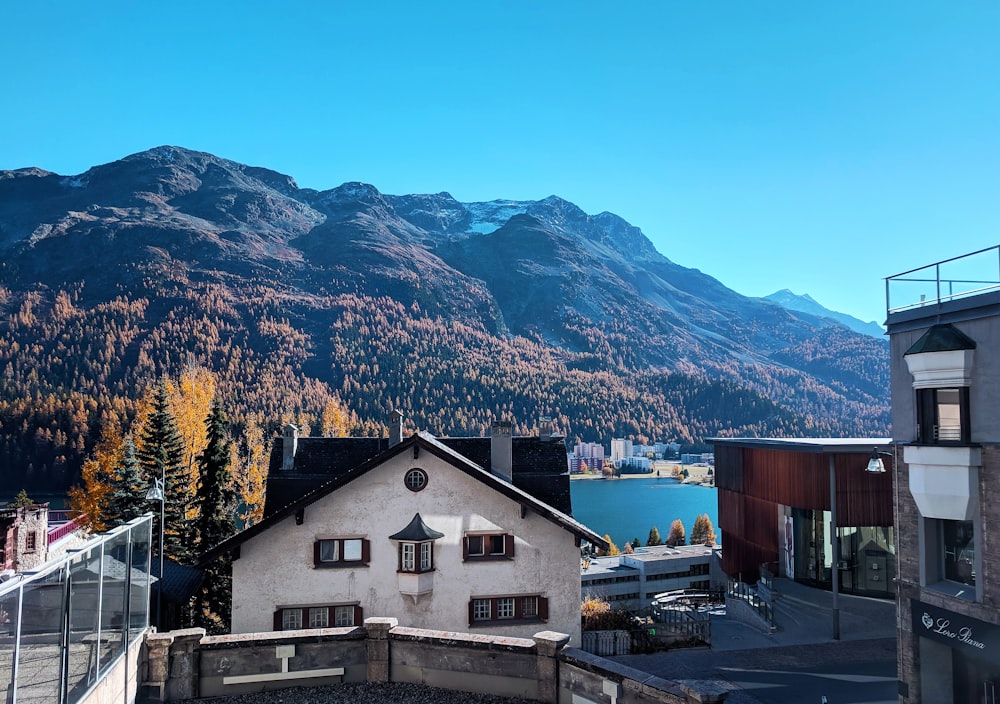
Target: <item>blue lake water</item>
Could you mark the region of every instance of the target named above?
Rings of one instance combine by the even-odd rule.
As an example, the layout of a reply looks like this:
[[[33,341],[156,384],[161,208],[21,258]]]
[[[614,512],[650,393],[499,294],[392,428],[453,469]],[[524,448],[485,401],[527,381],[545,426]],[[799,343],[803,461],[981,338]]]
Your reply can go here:
[[[657,527],[662,539],[666,538],[673,520],[679,518],[685,526],[685,533],[689,536],[695,519],[698,515],[707,513],[715,526],[717,541],[722,543],[717,519],[718,505],[716,488],[697,485],[684,485],[672,478],[636,478],[608,480],[584,479],[571,481],[571,493],[574,517],[601,536],[608,534],[619,549],[637,537],[645,544],[652,525]]]

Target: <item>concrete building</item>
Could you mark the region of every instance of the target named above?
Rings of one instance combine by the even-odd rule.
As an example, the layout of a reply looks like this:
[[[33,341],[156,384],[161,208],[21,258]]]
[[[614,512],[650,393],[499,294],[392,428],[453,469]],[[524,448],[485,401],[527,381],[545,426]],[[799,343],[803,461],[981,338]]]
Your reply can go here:
[[[600,472],[604,466],[605,458],[605,449],[603,445],[599,443],[580,443],[575,446],[572,454],[570,457],[570,471],[573,473],[580,473],[584,471],[584,466],[591,472]]]
[[[998,247],[887,278],[887,329],[890,339],[892,422],[896,461],[896,520],[898,539],[898,619],[899,693],[901,702],[995,702],[1000,694],[1000,507],[1000,492],[1000,277],[998,273]],[[948,278],[948,271],[961,271],[961,277]]]
[[[584,599],[591,596],[608,600],[614,607],[638,611],[648,606],[658,594],[674,590],[724,588],[725,577],[721,570],[717,548],[704,545],[691,545],[672,547],[661,545],[637,548],[633,554],[587,558],[582,562],[580,572],[581,594]]]
[[[565,448],[561,436],[512,437],[510,424],[495,423],[491,437],[439,439],[422,432],[402,440],[401,417],[395,418],[389,440],[358,438],[299,438],[291,425],[273,450],[264,520],[212,550],[206,558],[226,552],[234,554],[232,633],[359,625],[365,617],[390,615],[415,628],[528,637],[546,628],[580,637],[579,558],[582,541],[606,548],[605,540],[572,518]]]

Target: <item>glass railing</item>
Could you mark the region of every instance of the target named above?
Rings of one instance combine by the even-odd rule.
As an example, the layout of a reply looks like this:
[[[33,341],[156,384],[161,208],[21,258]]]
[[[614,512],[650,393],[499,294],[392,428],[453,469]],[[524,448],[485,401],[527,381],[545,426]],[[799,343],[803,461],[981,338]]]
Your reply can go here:
[[[144,516],[90,540],[80,548],[0,585],[0,700],[9,704],[75,704],[93,689],[124,654],[127,647],[142,635],[148,625],[149,607],[151,516]]]
[[[891,314],[1000,290],[1000,245],[998,245],[891,276],[886,278],[886,313]]]

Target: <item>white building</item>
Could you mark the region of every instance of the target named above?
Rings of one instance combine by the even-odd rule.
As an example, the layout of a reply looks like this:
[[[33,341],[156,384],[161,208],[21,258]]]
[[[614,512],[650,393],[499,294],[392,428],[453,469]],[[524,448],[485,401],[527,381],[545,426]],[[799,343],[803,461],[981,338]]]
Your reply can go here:
[[[273,453],[264,520],[212,550],[205,559],[224,553],[234,553],[232,629],[234,633],[357,625],[370,616],[394,616],[402,625],[439,630],[530,637],[542,629],[568,633],[579,641],[579,549],[581,541],[606,546],[605,540],[571,518],[565,447],[560,437],[512,438],[510,424],[495,424],[491,438],[439,439],[422,432],[401,441],[399,417],[388,440],[353,438],[298,438],[291,425]],[[359,463],[351,460],[374,448],[381,448]]]
[[[616,438],[611,440],[611,455],[610,460],[617,465],[622,459],[633,456],[633,444],[631,439]]]
[[[691,545],[672,547],[661,545],[636,548],[634,553],[603,557],[592,557],[582,560],[580,574],[582,599],[591,596],[608,600],[614,607],[638,611],[648,606],[659,593],[683,589],[699,589],[722,588],[726,583],[716,551],[720,548],[703,545]]]

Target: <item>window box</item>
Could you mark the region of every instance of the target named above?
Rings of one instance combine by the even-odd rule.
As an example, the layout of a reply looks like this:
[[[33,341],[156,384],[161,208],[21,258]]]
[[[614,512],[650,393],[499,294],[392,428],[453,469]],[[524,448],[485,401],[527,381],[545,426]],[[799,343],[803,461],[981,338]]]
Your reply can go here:
[[[514,558],[514,536],[506,533],[492,533],[490,534],[467,534],[463,540],[463,561],[473,561],[509,560]]]
[[[314,541],[314,568],[324,568],[367,567],[370,560],[370,541],[362,538],[325,538]]]
[[[538,595],[510,595],[493,597],[473,597],[469,603],[469,625],[474,627],[501,626],[513,623],[537,623],[546,622],[548,618],[548,598]]]

